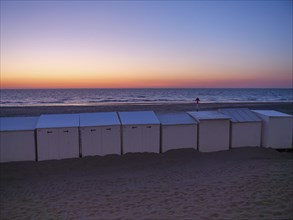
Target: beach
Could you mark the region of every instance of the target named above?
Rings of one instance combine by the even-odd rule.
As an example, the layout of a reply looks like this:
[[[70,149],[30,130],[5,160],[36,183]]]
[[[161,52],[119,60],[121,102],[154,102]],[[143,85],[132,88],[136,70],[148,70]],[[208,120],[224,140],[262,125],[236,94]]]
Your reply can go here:
[[[79,113],[100,112],[135,111],[145,111],[152,110],[158,112],[169,112],[190,111],[194,111],[198,108],[195,103],[158,103],[156,104],[152,103],[148,104],[144,103],[145,104],[118,104],[106,105],[108,104],[100,105],[77,105],[55,106],[33,106],[11,107],[0,107],[0,117],[21,116],[38,116],[42,114],[62,114]],[[274,110],[283,112],[289,114],[293,115],[293,102],[235,102],[231,103],[199,103],[199,110],[214,110],[220,108],[247,108],[261,110]]]
[[[172,219],[287,219],[293,219],[293,152],[279,152],[273,149],[245,147],[226,151],[207,153],[202,153],[192,149],[172,150],[162,154],[142,153],[120,155],[97,156],[73,159],[56,160],[36,162],[23,162],[1,163],[0,168],[0,213],[1,219]],[[195,111],[197,106],[193,103],[187,104],[125,105],[75,106],[1,107],[1,116],[36,116],[42,114],[77,113],[86,112],[151,110],[162,112]],[[205,103],[200,105],[200,110],[207,110],[230,107],[242,107],[254,109],[271,109],[292,114],[292,103]]]
[[[209,153],[200,153],[195,150],[187,149],[170,151],[163,154],[128,154],[121,156],[112,155],[101,157],[100,156],[54,161],[32,162],[22,162],[1,164],[1,183],[0,187],[1,203],[1,219],[267,219],[293,219],[293,163],[292,152],[282,153],[271,149],[257,148],[242,148],[228,151]]]

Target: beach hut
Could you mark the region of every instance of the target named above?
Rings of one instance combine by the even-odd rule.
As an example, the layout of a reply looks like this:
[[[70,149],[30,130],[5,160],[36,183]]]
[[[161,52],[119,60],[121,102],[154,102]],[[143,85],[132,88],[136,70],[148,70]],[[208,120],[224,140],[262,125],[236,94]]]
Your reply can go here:
[[[80,114],[80,134],[81,152],[82,156],[89,156],[98,155],[102,156],[110,154],[121,154],[121,133],[120,122],[118,116],[116,112],[102,112],[100,113],[86,113]]]
[[[135,112],[120,112],[118,113],[122,126],[122,153],[126,153],[131,152],[129,153],[140,152],[150,152],[159,153],[160,149],[160,123],[158,119],[153,111],[137,111]]]
[[[35,127],[38,121],[38,117],[2,117],[0,120],[0,162],[25,161],[35,161],[36,159],[35,131]]]
[[[54,114],[52,115],[41,115],[37,124],[37,153],[39,161],[44,160],[56,159],[75,158],[79,157],[79,114]]]
[[[225,150],[229,150],[230,124],[230,117],[216,111],[202,111],[198,112],[188,112],[192,117],[199,121],[198,134],[198,147],[199,151],[204,152],[208,152]]]
[[[192,148],[197,149],[197,130],[198,122],[188,114],[184,112],[177,113],[164,113],[156,114],[161,124],[161,152],[165,152],[172,149],[188,148]]]
[[[219,109],[218,111],[230,117],[231,119],[230,140],[230,144],[231,148],[246,147],[260,147],[261,143],[261,119],[254,114],[253,112],[246,108],[230,108],[232,109],[229,108],[225,109]]]
[[[262,120],[263,129],[262,130],[262,145],[263,147],[284,149],[287,148],[292,148],[292,125],[293,121],[292,120],[292,116],[287,114],[276,111],[270,110],[253,110]]]

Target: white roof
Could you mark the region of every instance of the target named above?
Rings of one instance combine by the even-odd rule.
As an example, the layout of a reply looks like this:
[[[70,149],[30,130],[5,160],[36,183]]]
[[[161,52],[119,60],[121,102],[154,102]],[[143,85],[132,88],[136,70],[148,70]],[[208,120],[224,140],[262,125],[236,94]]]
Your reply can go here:
[[[118,112],[121,122],[122,125],[131,125],[136,124],[140,125],[149,124],[160,124],[159,120],[158,119],[153,111],[137,111],[133,112]]]
[[[54,114],[50,115],[41,115],[37,124],[36,128],[57,128],[74,127],[78,127],[79,125],[79,115],[77,114]]]
[[[198,120],[217,120],[226,119],[230,119],[230,117],[218,112],[219,111],[197,111],[199,112],[193,111],[195,112],[188,112],[188,114],[189,114],[193,117]]]
[[[287,114],[280,112],[272,110],[252,110],[253,112],[263,115],[270,117],[292,117],[292,115]]]
[[[116,125],[120,125],[120,122],[118,116],[116,112],[101,112],[97,113],[84,113],[80,114],[80,125],[81,127],[90,126],[103,126]]]
[[[156,114],[159,120],[162,125],[177,125],[194,124],[198,124],[198,122],[188,114],[184,112],[180,112],[178,113],[158,113]]]
[[[256,114],[251,111],[247,108],[229,108],[225,109],[219,109],[218,111],[230,117],[232,122],[261,122],[261,120],[260,118],[256,116]]]
[[[39,117],[1,117],[0,120],[0,131],[21,131],[30,130],[34,130],[35,128]]]

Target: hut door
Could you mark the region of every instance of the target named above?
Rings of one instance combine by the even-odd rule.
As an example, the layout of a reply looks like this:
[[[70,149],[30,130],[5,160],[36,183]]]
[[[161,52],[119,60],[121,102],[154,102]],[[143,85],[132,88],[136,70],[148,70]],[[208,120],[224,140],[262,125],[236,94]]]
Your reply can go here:
[[[118,126],[112,126],[110,127],[103,127],[102,130],[102,151],[103,155],[112,154],[120,154],[120,127]]]
[[[91,127],[87,128],[82,128],[81,131],[81,139],[82,155],[85,156],[90,156],[101,155],[102,153],[102,145],[101,128],[99,127]]]
[[[59,159],[58,154],[58,140],[59,138],[58,129],[38,129],[37,132],[37,144],[38,150],[37,148],[38,154],[38,160],[40,161],[42,160]]]
[[[125,153],[132,152],[130,153],[139,152],[143,152],[141,151],[142,147],[142,127],[138,125],[130,125],[128,126],[124,126],[123,129],[123,153]]]
[[[142,142],[142,152],[154,152],[159,153],[159,143],[160,140],[159,133],[160,135],[159,126],[155,125],[145,125],[143,128],[143,130],[142,135],[143,133]]]
[[[70,158],[74,158],[79,156],[78,137],[78,129],[76,128],[61,128],[63,129],[59,129],[59,159]]]

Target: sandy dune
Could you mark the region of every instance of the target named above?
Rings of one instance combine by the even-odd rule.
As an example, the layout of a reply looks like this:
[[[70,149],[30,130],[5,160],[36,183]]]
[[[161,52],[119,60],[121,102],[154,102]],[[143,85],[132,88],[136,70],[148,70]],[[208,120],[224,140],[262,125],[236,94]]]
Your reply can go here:
[[[1,164],[1,183],[0,187],[1,209],[1,219],[267,219],[293,219],[293,160],[292,153],[280,153],[274,150],[261,148],[243,148],[223,152],[207,153],[202,153],[189,149],[169,151],[163,154],[129,154],[122,156],[91,157],[56,161],[30,162],[22,162]]]

